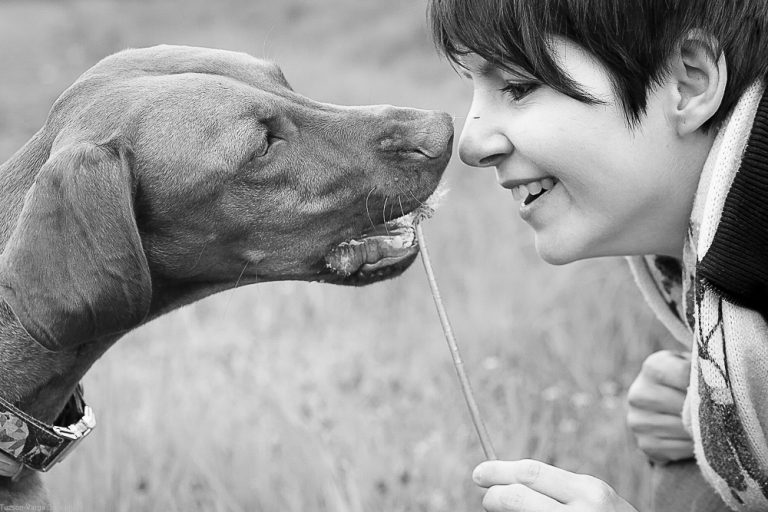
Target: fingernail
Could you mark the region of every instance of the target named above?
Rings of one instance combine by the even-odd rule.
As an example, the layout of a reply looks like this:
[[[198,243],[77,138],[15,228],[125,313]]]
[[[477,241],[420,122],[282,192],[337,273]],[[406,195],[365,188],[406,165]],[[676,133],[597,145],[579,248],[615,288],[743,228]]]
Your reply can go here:
[[[484,463],[482,463],[477,466],[474,469],[472,474],[472,478],[474,482],[478,485],[482,485],[483,480],[484,480],[483,476],[484,468],[483,470]]]

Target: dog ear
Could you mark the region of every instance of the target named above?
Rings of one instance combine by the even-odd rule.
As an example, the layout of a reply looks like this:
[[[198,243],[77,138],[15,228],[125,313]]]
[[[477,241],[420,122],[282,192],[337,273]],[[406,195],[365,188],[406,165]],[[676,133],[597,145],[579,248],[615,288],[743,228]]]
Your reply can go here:
[[[101,336],[126,331],[142,322],[148,314],[151,298],[151,279],[133,211],[133,183],[129,151],[123,147],[78,143],[66,147],[52,155],[40,170],[34,184],[28,192],[17,225],[0,257],[0,294],[32,337],[48,350],[62,350]]]

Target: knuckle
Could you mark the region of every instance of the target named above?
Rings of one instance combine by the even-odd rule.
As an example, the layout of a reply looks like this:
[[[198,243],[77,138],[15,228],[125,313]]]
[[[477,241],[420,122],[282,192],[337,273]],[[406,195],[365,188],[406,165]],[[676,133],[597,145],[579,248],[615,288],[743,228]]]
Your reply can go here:
[[[494,488],[492,487],[487,491],[483,497],[482,501],[482,505],[483,509],[490,512],[498,509],[495,504],[497,499],[495,495]]]
[[[634,407],[638,407],[642,400],[643,395],[641,386],[636,380],[630,387],[627,392],[627,402],[629,406]]]
[[[653,452],[646,454],[648,458],[652,461],[660,463],[667,463],[677,459],[675,459],[666,453],[660,452]]]
[[[676,353],[674,359],[674,360],[679,367],[683,369],[687,369],[691,367],[691,358],[690,353],[684,352],[686,353]]]
[[[631,404],[633,399],[641,392],[642,388],[642,383],[641,378],[639,375],[630,385],[627,391],[627,401]]]
[[[669,455],[664,451],[659,449],[655,442],[649,440],[645,442],[638,442],[638,446],[641,451],[650,459],[657,462],[668,462],[670,459]]]
[[[650,375],[663,375],[679,365],[684,360],[676,356],[674,351],[666,350],[662,350],[653,353],[644,360],[642,366],[642,373]]]
[[[655,441],[655,439],[650,436],[639,436],[637,439],[637,444],[640,449],[647,454],[657,451],[657,447]]]
[[[626,418],[626,422],[629,429],[636,435],[647,433],[649,430],[649,426],[646,420],[644,415],[635,410],[631,410],[627,414]]]
[[[520,461],[520,483],[525,484],[530,486],[536,483],[542,471],[542,466],[540,462],[532,459],[524,459]]]
[[[648,409],[649,407],[650,400],[645,388],[640,385],[633,385],[627,393],[627,403],[630,409]]]
[[[511,511],[526,510],[526,499],[525,486],[517,484],[512,484],[507,487],[501,497],[502,510]]]
[[[652,355],[645,361],[641,370],[641,375],[645,377],[648,381],[653,382],[662,382],[665,376],[666,371],[663,364],[657,361],[651,360]]]
[[[657,368],[659,366],[663,366],[664,362],[668,359],[669,351],[665,350],[661,350],[651,354],[643,361],[642,365],[642,369],[644,370]]]
[[[681,447],[675,449],[670,451],[668,457],[670,461],[677,461],[687,459],[691,457],[692,451]]]
[[[626,422],[628,427],[634,432],[636,432],[638,424],[639,424],[638,414],[636,410],[630,408],[626,415]]]
[[[520,510],[524,510],[525,504],[525,498],[522,485],[514,484],[503,486],[492,486],[486,493],[482,502],[483,508],[490,512],[512,512]]]
[[[615,498],[616,494],[612,487],[603,481],[595,477],[588,475],[580,475],[583,479],[584,498],[589,503],[595,505],[601,505],[611,503]]]
[[[493,486],[487,491],[483,497],[482,502],[482,506],[484,510],[489,511],[494,510],[494,506],[495,494]]]

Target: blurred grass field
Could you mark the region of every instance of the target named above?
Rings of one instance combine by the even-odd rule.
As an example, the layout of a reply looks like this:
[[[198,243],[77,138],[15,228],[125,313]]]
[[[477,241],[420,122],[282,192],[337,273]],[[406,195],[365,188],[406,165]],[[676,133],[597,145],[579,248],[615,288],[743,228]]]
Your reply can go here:
[[[46,477],[54,502],[62,511],[311,511],[368,512],[480,510],[481,492],[471,484],[470,472],[483,457],[463,402],[421,265],[417,262],[402,278],[360,289],[301,283],[261,284],[219,294],[154,321],[125,337],[99,361],[85,379],[87,395],[100,423],[87,443]],[[446,173],[451,192],[436,216],[425,227],[441,289],[492,439],[501,458],[532,457],[605,479],[640,508],[648,503],[647,468],[624,427],[624,395],[644,356],[670,342],[643,304],[622,259],[603,259],[554,268],[537,260],[529,228],[518,218],[511,196],[495,185],[493,172],[465,168],[456,157]],[[0,158],[6,159],[40,127],[52,102],[77,76],[104,56],[121,49],[163,43],[209,46],[242,51],[277,61],[296,90],[318,100],[343,104],[391,104],[445,110],[457,116],[458,134],[472,91],[435,52],[426,32],[424,0],[220,1],[4,1],[0,5]]]

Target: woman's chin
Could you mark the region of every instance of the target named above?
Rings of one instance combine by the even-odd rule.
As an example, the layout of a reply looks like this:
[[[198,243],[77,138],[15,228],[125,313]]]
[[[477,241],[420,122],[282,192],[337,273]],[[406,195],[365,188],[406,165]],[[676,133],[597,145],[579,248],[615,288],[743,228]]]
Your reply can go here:
[[[589,256],[573,250],[564,244],[549,240],[536,236],[535,241],[535,248],[540,258],[547,263],[554,265],[563,265],[589,257]]]

